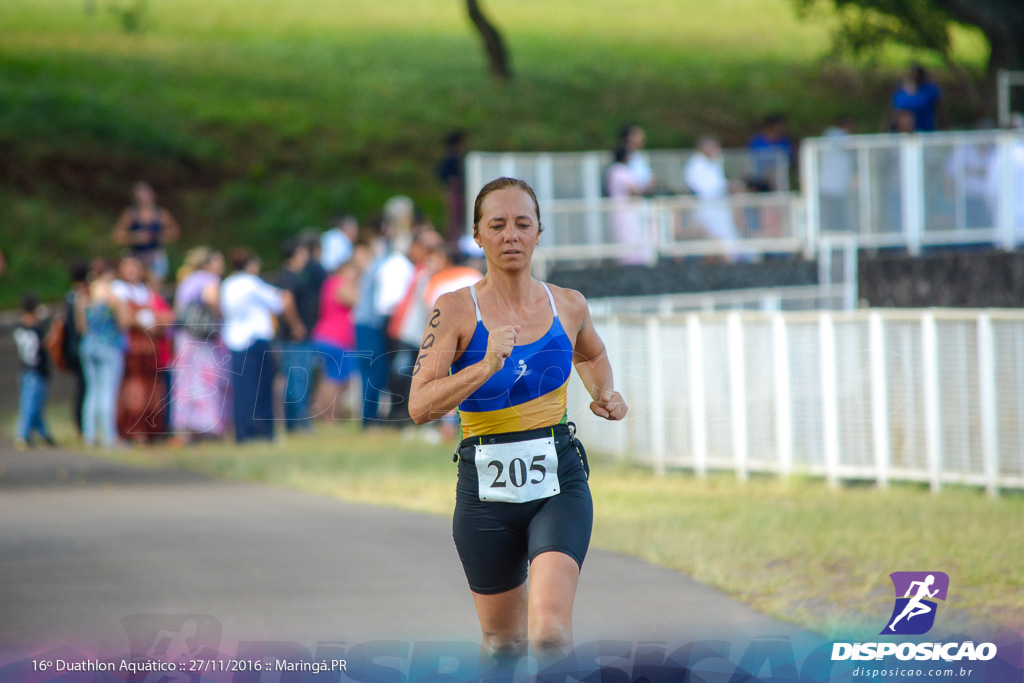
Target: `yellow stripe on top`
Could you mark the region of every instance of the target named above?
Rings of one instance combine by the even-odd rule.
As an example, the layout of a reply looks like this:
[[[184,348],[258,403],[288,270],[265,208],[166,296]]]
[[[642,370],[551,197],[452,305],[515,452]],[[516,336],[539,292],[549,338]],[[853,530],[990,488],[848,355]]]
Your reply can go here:
[[[537,398],[517,405],[498,410],[477,412],[460,410],[459,414],[462,427],[462,438],[527,430],[553,425],[563,421],[567,411],[567,381],[559,387]]]

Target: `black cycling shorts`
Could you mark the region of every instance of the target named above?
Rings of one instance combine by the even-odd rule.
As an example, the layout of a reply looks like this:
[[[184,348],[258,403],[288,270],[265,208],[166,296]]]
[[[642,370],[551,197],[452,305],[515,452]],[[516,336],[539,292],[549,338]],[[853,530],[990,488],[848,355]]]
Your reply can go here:
[[[559,493],[551,497],[525,503],[487,502],[480,500],[474,446],[482,442],[479,437],[463,440],[457,452],[459,466],[453,527],[453,537],[471,589],[478,594],[496,594],[517,588],[527,580],[528,564],[539,554],[550,551],[562,552],[573,558],[581,568],[589,546],[593,521],[593,502],[587,481],[589,468],[584,450],[566,425],[555,425],[554,438],[558,459]],[[552,436],[551,427],[521,432],[483,436],[483,443],[505,443]]]

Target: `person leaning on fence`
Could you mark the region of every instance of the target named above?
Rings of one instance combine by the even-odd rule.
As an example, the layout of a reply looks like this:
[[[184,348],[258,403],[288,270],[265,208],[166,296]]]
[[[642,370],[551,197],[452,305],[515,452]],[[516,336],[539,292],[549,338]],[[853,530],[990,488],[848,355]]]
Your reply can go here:
[[[581,566],[589,545],[593,512],[584,452],[567,417],[567,389],[573,365],[593,398],[590,410],[609,421],[624,418],[627,408],[622,396],[614,390],[611,366],[582,294],[538,281],[531,276],[531,257],[541,238],[540,212],[534,191],[522,180],[501,178],[486,184],[475,199],[473,236],[486,253],[487,274],[478,284],[441,296],[430,314],[413,373],[410,413],[418,425],[441,418],[458,405],[464,437],[457,450],[458,480],[453,527],[454,540],[475,602],[483,634],[482,662],[511,671],[529,646],[541,667],[569,652],[572,642],[572,609]]]

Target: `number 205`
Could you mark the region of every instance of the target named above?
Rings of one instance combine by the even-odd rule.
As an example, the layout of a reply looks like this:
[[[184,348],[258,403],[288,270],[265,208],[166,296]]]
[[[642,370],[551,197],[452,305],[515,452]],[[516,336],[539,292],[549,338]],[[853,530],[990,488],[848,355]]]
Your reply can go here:
[[[519,488],[527,484],[527,477],[529,472],[539,473],[539,478],[531,477],[528,483],[537,484],[542,482],[546,475],[546,469],[542,463],[546,456],[541,455],[533,457],[528,469],[525,459],[515,458],[509,462],[508,479],[514,487]],[[489,487],[493,488],[502,488],[507,486],[507,481],[503,479],[504,469],[504,464],[496,459],[488,463],[488,467],[495,467],[497,471],[496,475]]]

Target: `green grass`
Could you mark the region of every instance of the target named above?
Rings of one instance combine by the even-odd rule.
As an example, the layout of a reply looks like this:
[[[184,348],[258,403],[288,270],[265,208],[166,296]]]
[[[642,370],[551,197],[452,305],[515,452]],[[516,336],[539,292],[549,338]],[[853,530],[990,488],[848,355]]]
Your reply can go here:
[[[952,577],[946,625],[993,618],[1021,630],[1024,611],[1024,495],[1008,495],[994,501],[975,489],[949,489],[936,496],[917,486],[896,486],[886,492],[857,486],[833,491],[820,481],[805,479],[755,479],[742,483],[727,475],[699,479],[679,472],[662,477],[622,463],[595,460],[591,479],[596,511],[593,544],[676,569],[722,590],[766,613],[826,635],[876,634],[893,601],[888,574],[894,570],[943,570]],[[436,445],[386,434],[366,435],[340,422],[320,427],[314,434],[288,438],[284,446],[207,444],[179,450],[154,449],[116,453],[115,457],[146,466],[182,468],[228,478],[277,484],[347,500],[403,508],[435,515],[451,515],[457,466],[451,462],[452,444]]]
[[[828,50],[829,16],[799,22],[788,0],[587,0],[536,0],[484,4],[506,35],[516,79],[504,87],[488,79],[481,49],[458,0],[149,0],[140,33],[125,34],[107,2],[87,17],[81,0],[0,0],[0,245],[11,262],[0,305],[9,307],[21,288],[32,287],[53,298],[65,285],[60,265],[76,254],[115,252],[105,239],[134,179],[150,178],[184,227],[183,245],[251,243],[273,259],[280,238],[308,225],[321,225],[344,208],[367,218],[390,193],[408,193],[438,221],[442,216],[441,192],[431,173],[444,133],[455,126],[470,129],[474,148],[494,150],[571,150],[609,147],[617,127],[631,119],[646,125],[651,147],[685,147],[705,131],[742,145],[761,118],[773,109],[787,111],[795,135],[817,134],[838,112],[850,111],[867,131],[876,129],[904,53],[894,52],[878,67],[826,66],[820,59]],[[976,34],[958,32],[959,56],[979,66],[986,55]],[[954,120],[969,120],[972,113],[950,96]]]

